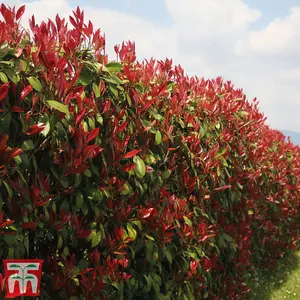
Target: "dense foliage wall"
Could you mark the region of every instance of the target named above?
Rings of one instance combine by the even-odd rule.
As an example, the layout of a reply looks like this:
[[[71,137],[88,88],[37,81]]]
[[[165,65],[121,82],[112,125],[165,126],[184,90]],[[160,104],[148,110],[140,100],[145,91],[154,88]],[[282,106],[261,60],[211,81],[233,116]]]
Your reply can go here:
[[[268,127],[256,101],[248,102],[243,92],[221,78],[210,80],[186,76],[180,66],[172,66],[172,60],[136,62],[134,44],[129,42],[115,47],[119,62],[109,62],[105,54],[105,38],[91,24],[85,25],[82,11],[76,10],[70,20],[72,29],[59,17],[37,25],[33,16],[30,22],[31,33],[21,29],[19,22],[24,6],[17,10],[1,5],[2,18],[0,28],[0,258],[44,258],[42,289],[43,299],[242,299],[249,290],[243,280],[253,268],[274,261],[289,249],[295,248],[300,233],[299,190],[300,150],[290,142],[285,142],[283,134]]]

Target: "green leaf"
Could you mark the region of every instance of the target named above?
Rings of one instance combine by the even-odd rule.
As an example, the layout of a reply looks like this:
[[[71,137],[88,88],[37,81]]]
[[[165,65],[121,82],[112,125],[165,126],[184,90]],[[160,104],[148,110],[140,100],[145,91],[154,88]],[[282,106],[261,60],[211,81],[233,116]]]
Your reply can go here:
[[[119,72],[121,71],[123,67],[121,66],[123,65],[117,62],[111,62],[107,64],[106,67],[107,68],[109,72]]]
[[[135,225],[140,229],[138,230],[142,230],[142,224],[140,220],[135,220],[130,222]]]
[[[91,177],[92,176],[92,172],[88,169],[84,172],[84,175],[87,177]]]
[[[146,172],[146,167],[144,161],[138,156],[137,156],[133,158],[133,160],[136,165],[134,170],[136,175],[137,175],[138,178],[143,178],[145,176]]]
[[[7,181],[3,181],[4,184],[7,190],[9,197],[12,198],[13,196],[13,191],[10,186],[5,182]]]
[[[85,64],[90,66],[95,70],[93,71],[100,72],[100,70],[105,71],[103,72],[108,72],[108,70],[103,64],[93,61],[85,61]]]
[[[50,106],[59,111],[66,114],[70,114],[68,107],[62,103],[59,102],[54,100],[47,100],[47,102]]]
[[[116,76],[112,75],[111,75],[108,77],[104,76],[102,77],[104,81],[118,85],[122,85],[123,83],[123,81]]]
[[[7,83],[8,81],[8,79],[5,73],[4,72],[0,72],[0,79],[3,83]]]
[[[66,257],[68,257],[70,254],[69,248],[68,247],[64,247],[63,252],[62,254]]]
[[[215,159],[218,159],[219,157],[224,155],[227,151],[227,150],[228,149],[224,148],[216,155]]]
[[[96,118],[97,122],[101,125],[103,124],[103,117],[99,114],[97,114]]]
[[[5,112],[4,110],[3,115],[2,117],[0,113],[0,128],[2,133],[5,133],[9,131],[10,126],[12,117],[10,112]]]
[[[101,94],[100,95],[100,90],[99,85],[98,85],[95,83],[93,83],[93,90],[96,98],[99,98]]]
[[[223,235],[224,239],[230,242],[234,242],[233,238],[225,233],[223,233]]]
[[[130,196],[133,192],[133,190],[131,186],[128,181],[126,181],[123,187],[125,188],[121,191],[120,195],[121,194],[122,195],[126,195],[130,194]]]
[[[145,236],[149,239],[153,241],[155,241],[155,239],[150,235],[146,233],[145,232]]]
[[[92,248],[96,247],[101,241],[102,237],[101,231],[98,232],[93,236],[92,241]]]
[[[134,240],[135,240],[137,236],[137,232],[136,231],[132,226],[130,223],[128,224],[127,225],[128,236],[132,238]]]
[[[49,121],[48,123],[47,121],[46,126],[42,132],[41,131],[42,135],[44,135],[45,138],[47,136],[49,132],[51,127]]]
[[[75,285],[80,286],[80,283],[78,278],[72,278],[72,280],[77,284]]]
[[[77,209],[81,209],[81,208],[83,204],[84,198],[81,192],[79,190],[76,195],[76,198],[75,205]]]
[[[150,276],[144,275],[144,279],[145,277],[147,284],[145,288],[144,286],[144,292],[149,292],[151,289],[153,281],[152,283],[152,277]]]
[[[201,138],[204,137],[205,133],[205,129],[202,127],[200,127],[200,136]]]
[[[42,85],[40,81],[35,77],[31,76],[28,78],[27,79],[32,86],[36,91],[41,92],[42,90]]]
[[[16,73],[14,69],[8,68],[3,68],[3,70],[9,79],[16,84],[20,81],[20,77],[18,73]]]
[[[25,140],[21,147],[22,150],[25,151],[33,150],[34,148],[34,144],[32,140],[27,140],[26,142]]]
[[[60,249],[63,245],[63,239],[61,235],[58,236],[57,249]]]
[[[24,59],[20,59],[20,64],[22,68],[22,71],[28,73],[29,73],[29,70],[28,65],[29,65],[28,61]]]
[[[94,237],[96,234],[96,230],[92,230],[89,236],[87,237],[86,238],[87,241],[91,241]]]
[[[94,77],[92,73],[88,70],[87,69],[83,69],[81,72],[78,80],[84,85],[88,85],[89,84],[93,81]]]
[[[165,250],[164,255],[165,253],[165,256],[170,264],[172,264],[172,256],[170,252],[168,251],[170,250]]]
[[[159,145],[160,144],[162,140],[162,136],[160,131],[158,130],[156,131],[155,140],[156,144]]]
[[[89,261],[85,259],[80,259],[82,260],[79,260],[77,267],[78,267],[80,271],[82,271],[87,268],[89,267]]]
[[[87,195],[88,199],[94,201],[101,202],[103,199],[103,194],[100,190],[96,188],[91,188],[93,189],[89,189]]]
[[[183,217],[185,222],[188,226],[192,227],[192,221],[188,218],[185,216]]]
[[[7,245],[10,247],[14,246],[17,242],[17,236],[15,235],[4,235],[3,238]]]
[[[170,177],[171,173],[172,172],[168,169],[166,170],[162,173],[162,179],[166,180],[167,179]]]
[[[237,115],[241,117],[246,116],[247,116],[250,114],[246,111],[239,111],[238,110]]]

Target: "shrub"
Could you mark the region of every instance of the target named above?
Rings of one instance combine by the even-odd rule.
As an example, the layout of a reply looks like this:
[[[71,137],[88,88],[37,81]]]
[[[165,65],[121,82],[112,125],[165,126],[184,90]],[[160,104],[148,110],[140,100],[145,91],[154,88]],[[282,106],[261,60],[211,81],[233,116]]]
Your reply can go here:
[[[243,280],[254,267],[273,262],[287,250],[295,247],[299,237],[299,147],[285,141],[283,134],[268,127],[255,99],[249,102],[243,92],[221,78],[209,80],[186,76],[180,66],[172,67],[172,60],[136,62],[134,43],[128,42],[114,48],[118,57],[118,62],[109,62],[105,52],[105,40],[100,31],[94,30],[91,22],[85,25],[83,12],[78,8],[70,19],[73,29],[68,29],[66,21],[59,17],[37,25],[33,16],[29,21],[31,32],[23,30],[19,23],[24,7],[17,10],[8,8],[2,4],[1,11],[4,19],[0,24],[0,218],[0,258],[45,258],[41,291],[43,299],[242,299],[249,290]]]

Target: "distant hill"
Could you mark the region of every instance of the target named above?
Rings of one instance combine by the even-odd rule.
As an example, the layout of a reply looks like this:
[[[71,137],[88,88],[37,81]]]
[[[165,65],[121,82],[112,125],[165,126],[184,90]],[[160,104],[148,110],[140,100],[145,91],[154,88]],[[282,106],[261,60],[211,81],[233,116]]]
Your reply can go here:
[[[282,130],[283,134],[286,136],[290,136],[292,141],[293,141],[294,144],[299,145],[300,145],[300,132],[295,132],[287,130]]]

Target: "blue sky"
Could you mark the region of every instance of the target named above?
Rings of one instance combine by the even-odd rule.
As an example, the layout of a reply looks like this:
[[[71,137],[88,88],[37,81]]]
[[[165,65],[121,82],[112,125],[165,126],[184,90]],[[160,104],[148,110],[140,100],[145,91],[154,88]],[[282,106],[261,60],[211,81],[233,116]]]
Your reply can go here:
[[[140,0],[33,0],[6,0],[6,4],[20,4],[27,3],[27,12],[24,17],[24,26],[27,18],[34,13],[38,21],[55,16],[56,12],[67,17],[78,4],[84,10],[86,18],[91,20],[95,27],[99,27],[106,34],[107,44],[107,51],[110,58],[114,59],[113,46],[129,39],[136,42],[137,57],[141,59],[153,57],[157,59],[172,58],[175,63],[182,65],[188,74],[208,78],[223,76],[226,80],[230,80],[239,88],[243,88],[249,99],[257,97],[260,103],[261,110],[268,119],[267,121],[273,128],[300,131],[300,62],[300,0],[154,0],[150,1]]]
[[[90,5],[95,7],[121,11],[126,13],[133,14],[152,21],[167,25],[171,24],[171,20],[168,14],[164,0],[153,0],[149,1],[145,0],[81,0],[70,0],[69,3],[73,6],[78,6]],[[249,6],[257,9],[261,11],[263,15],[253,26],[259,28],[269,22],[275,17],[283,17],[288,15],[290,7],[300,5],[300,0],[245,0],[244,2]],[[33,2],[36,0],[29,0],[28,2]]]
[[[87,1],[81,0],[79,1],[73,0],[69,2],[73,5],[84,5],[91,2],[91,5],[103,8],[122,11],[123,12],[134,14],[143,18],[154,21],[159,23],[170,24],[171,20],[168,14],[165,4],[164,0],[154,0],[150,1],[142,0],[99,0],[91,0]],[[275,17],[283,17],[288,15],[290,7],[300,5],[300,0],[246,0],[245,3],[251,7],[259,10],[263,13],[262,17],[253,25],[257,28],[268,23]]]

